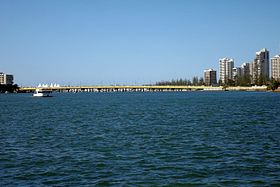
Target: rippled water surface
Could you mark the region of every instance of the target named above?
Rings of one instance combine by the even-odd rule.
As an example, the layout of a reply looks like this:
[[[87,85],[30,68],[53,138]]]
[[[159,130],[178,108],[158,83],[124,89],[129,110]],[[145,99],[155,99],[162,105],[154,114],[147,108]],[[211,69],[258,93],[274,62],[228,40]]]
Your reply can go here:
[[[261,92],[186,92],[182,93],[84,93],[72,94],[68,93],[58,94],[51,98],[33,98],[28,94],[0,94],[0,186],[92,186],[96,185],[105,186],[184,186],[188,185],[193,186],[261,186],[280,185],[280,94]]]

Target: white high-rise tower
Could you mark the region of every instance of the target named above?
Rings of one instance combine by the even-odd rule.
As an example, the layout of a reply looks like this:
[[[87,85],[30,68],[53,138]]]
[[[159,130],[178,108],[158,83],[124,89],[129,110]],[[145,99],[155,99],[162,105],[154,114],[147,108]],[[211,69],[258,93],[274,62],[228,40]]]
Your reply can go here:
[[[228,80],[232,80],[233,78],[233,74],[234,60],[229,58],[221,58],[223,59],[219,59],[220,79],[221,83],[225,84],[226,82],[227,84]]]

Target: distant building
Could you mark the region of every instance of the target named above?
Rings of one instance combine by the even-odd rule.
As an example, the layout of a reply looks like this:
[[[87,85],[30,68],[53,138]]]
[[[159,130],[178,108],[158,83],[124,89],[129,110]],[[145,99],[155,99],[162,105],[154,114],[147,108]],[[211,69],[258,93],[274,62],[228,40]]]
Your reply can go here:
[[[220,82],[224,84],[228,82],[228,80],[232,80],[233,78],[233,73],[234,61],[233,59],[225,58],[221,58],[223,59],[219,59],[220,76]]]
[[[206,86],[213,86],[217,84],[217,75],[216,71],[212,69],[207,69],[209,70],[204,70],[204,81]]]
[[[280,55],[278,55],[274,56],[271,60],[271,68],[272,78],[276,80],[280,81]]]
[[[6,85],[13,84],[13,75],[10,74],[6,74],[2,72],[0,72],[0,84],[5,84]]]
[[[252,79],[254,84],[264,84],[268,79],[269,81],[269,51],[265,48],[263,48],[263,49],[257,52],[256,53],[256,57],[252,63]]]
[[[254,64],[252,61],[249,65],[249,70],[251,79],[251,83],[253,83],[253,68],[254,70],[253,65]]]
[[[237,78],[241,77],[241,67],[236,67],[232,69],[233,80],[237,80]]]
[[[243,63],[241,66],[241,76],[244,77],[249,77],[250,75],[250,63]]]

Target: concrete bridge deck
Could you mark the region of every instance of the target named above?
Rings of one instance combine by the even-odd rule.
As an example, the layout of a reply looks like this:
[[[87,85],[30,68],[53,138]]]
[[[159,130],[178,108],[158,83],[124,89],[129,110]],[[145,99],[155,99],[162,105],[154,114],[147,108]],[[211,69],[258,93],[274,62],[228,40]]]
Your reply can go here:
[[[242,87],[227,87],[226,89],[221,86],[217,87],[205,86],[63,86],[59,87],[47,87],[43,89],[48,89],[53,91],[62,92],[137,92],[135,91],[141,92],[170,91],[199,91],[197,90],[206,91],[221,91],[225,90],[232,91],[266,91],[267,87],[265,86]],[[36,88],[37,87],[22,87],[18,90],[21,92],[34,92]]]

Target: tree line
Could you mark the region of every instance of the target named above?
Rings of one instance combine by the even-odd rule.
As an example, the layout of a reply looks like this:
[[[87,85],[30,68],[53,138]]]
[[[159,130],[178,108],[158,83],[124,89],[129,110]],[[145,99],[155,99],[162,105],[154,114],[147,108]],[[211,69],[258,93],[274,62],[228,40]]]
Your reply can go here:
[[[235,77],[235,79],[233,80],[231,79],[227,80],[223,85],[220,80],[219,83],[219,85],[222,86],[243,86],[247,87],[254,86],[259,86],[266,85],[268,88],[268,90],[276,90],[280,85],[280,80],[276,80],[272,78],[270,79],[265,78],[267,77],[262,76],[256,77],[254,81],[252,77],[253,76],[241,76],[239,77]]]
[[[156,86],[199,86],[204,85],[204,79],[201,77],[199,78],[196,76],[191,79],[193,80],[185,79],[173,79],[170,81],[160,81],[155,83]]]
[[[0,84],[0,93],[7,93],[5,92],[12,93],[16,92],[20,89],[19,88],[17,84],[12,84],[14,85],[10,84],[5,85],[7,84]]]
[[[236,76],[234,80],[230,79],[223,83],[220,80],[217,85],[218,86],[226,86],[224,87],[231,86],[237,86],[250,87],[255,85],[259,86],[266,85],[269,91],[270,90],[276,90],[280,85],[280,80],[271,79],[269,80],[263,77],[260,77],[255,80],[255,83],[252,83],[252,77],[248,75],[249,76],[243,76],[237,77]],[[155,83],[154,85],[159,86],[200,86],[205,85],[204,79],[201,77],[199,78],[196,76],[191,79],[192,80],[186,79],[181,79],[183,78],[177,79],[173,79],[170,81],[160,81]]]

